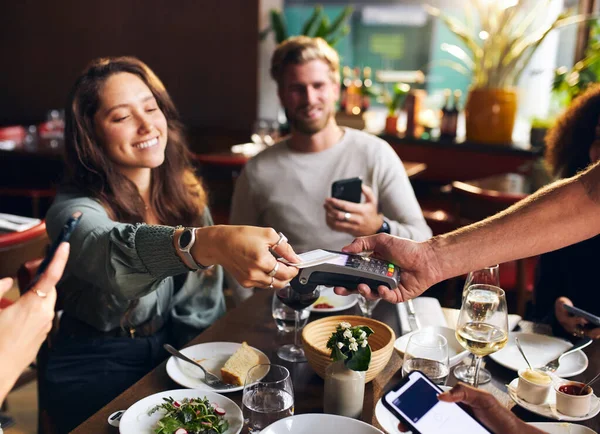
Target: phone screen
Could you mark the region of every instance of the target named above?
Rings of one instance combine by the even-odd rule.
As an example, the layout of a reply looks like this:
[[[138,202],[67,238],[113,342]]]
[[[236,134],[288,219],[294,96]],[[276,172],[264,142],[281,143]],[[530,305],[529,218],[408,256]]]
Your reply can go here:
[[[432,434],[442,432],[446,434],[481,434],[490,432],[464,410],[455,403],[440,402],[436,396],[441,393],[421,372],[412,371],[406,381],[399,389],[388,392],[384,398],[389,409],[416,429],[422,434]]]

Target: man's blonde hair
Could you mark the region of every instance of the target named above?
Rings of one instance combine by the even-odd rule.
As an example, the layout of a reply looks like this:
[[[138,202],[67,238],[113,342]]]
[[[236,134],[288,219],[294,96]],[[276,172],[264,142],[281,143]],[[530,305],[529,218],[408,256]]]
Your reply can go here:
[[[331,72],[330,76],[333,82],[339,84],[340,80],[340,74],[339,57],[336,51],[322,38],[313,38],[306,36],[296,36],[288,39],[278,45],[272,57],[270,73],[273,79],[280,85],[282,80],[285,69],[289,64],[298,65],[306,63],[313,60],[321,60],[328,64]]]

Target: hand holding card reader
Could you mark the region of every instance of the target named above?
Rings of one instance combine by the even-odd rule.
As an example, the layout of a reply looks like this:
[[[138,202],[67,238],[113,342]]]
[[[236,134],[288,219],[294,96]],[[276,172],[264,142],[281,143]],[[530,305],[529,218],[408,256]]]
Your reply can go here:
[[[372,288],[383,286],[393,289],[398,286],[400,270],[398,266],[386,261],[366,256],[321,250],[320,252],[328,252],[328,258],[324,255],[322,260],[313,265],[309,262],[304,266],[300,265],[300,272],[290,283],[293,289],[301,294],[311,292],[319,285],[332,287],[339,286],[352,290],[356,290],[359,284],[363,283]]]

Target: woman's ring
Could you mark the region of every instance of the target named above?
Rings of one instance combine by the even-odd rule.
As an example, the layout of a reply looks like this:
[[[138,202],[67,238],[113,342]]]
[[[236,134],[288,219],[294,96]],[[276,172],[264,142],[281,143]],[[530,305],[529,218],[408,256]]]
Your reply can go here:
[[[349,221],[351,217],[351,213],[347,212],[345,212],[344,215],[344,221]]]
[[[272,270],[268,273],[266,274],[270,277],[274,277],[276,274],[280,265],[279,261],[278,263],[277,261],[276,264]]]
[[[281,232],[278,233],[279,237],[278,241],[272,246],[271,247],[272,250],[276,249],[282,242],[287,242],[288,240],[286,236]]]

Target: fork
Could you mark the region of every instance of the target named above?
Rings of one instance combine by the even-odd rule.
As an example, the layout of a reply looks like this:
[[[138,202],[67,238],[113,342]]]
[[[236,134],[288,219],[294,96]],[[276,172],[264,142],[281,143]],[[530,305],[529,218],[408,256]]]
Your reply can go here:
[[[169,344],[164,344],[163,346],[165,350],[174,356],[182,360],[192,364],[200,368],[203,372],[205,376],[204,379],[205,383],[209,386],[216,389],[227,389],[232,388],[237,386],[225,383],[214,374],[207,370],[200,364],[184,355],[184,354],[177,350]]]
[[[593,340],[589,338],[582,340],[575,345],[571,348],[560,355],[555,359],[549,362],[545,365],[539,369],[544,371],[551,372],[555,372],[559,367],[561,358],[576,351],[584,348],[591,344]]]

